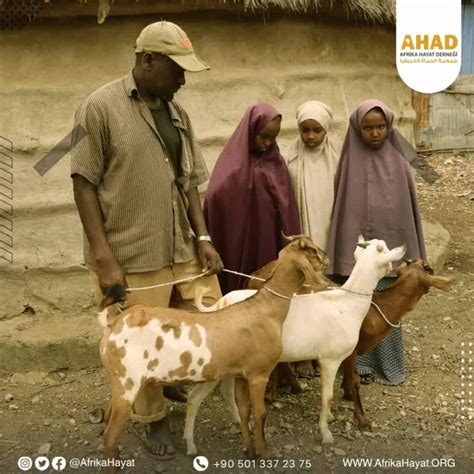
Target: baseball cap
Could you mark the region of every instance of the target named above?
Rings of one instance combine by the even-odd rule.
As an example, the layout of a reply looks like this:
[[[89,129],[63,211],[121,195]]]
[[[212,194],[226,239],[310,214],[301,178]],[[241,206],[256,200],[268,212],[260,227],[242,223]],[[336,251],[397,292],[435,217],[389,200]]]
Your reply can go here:
[[[194,52],[192,44],[185,32],[177,25],[171,22],[163,21],[159,21],[146,26],[139,35],[136,41],[135,53],[148,52],[155,52],[165,54],[186,71],[197,72],[210,69],[210,67],[199,58]]]

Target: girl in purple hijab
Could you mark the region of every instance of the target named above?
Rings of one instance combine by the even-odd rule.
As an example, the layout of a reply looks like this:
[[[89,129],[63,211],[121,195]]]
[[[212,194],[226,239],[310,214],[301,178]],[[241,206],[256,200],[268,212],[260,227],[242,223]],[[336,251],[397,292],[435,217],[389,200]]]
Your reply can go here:
[[[416,196],[415,186],[408,162],[403,152],[397,133],[393,128],[394,113],[382,102],[377,100],[368,100],[361,103],[351,116],[342,151],[335,182],[335,197],[328,248],[329,263],[328,274],[348,277],[355,263],[353,255],[358,235],[362,234],[367,240],[375,238],[385,240],[389,249],[406,242],[408,248],[404,258],[426,258],[420,214]],[[399,384],[405,380],[405,373],[402,334],[401,328],[394,328],[369,354],[357,358],[357,370],[363,382],[368,383],[378,377],[391,384]],[[390,285],[395,278],[387,277],[380,281],[377,290],[382,290]]]
[[[211,176],[204,204],[204,214],[211,238],[227,269],[250,274],[268,262],[277,258],[279,250],[284,246],[282,232],[288,235],[300,234],[300,228],[297,207],[286,164],[281,156],[276,140],[281,124],[281,114],[271,105],[260,103],[247,109],[244,116],[220,155]],[[223,294],[244,287],[245,278],[227,273],[220,273],[219,278]]]

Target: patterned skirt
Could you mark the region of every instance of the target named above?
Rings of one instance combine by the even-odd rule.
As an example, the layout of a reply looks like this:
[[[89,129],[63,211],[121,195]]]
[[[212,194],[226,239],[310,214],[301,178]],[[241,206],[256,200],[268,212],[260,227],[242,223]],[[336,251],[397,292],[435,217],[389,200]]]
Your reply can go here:
[[[385,384],[392,385],[397,385],[403,383],[406,377],[404,358],[404,352],[402,334],[402,327],[391,329],[384,339],[379,342],[370,352],[365,355],[357,357],[356,362],[357,371],[360,376],[371,376]],[[383,290],[389,287],[397,279],[393,277],[384,277],[377,285],[376,290]]]

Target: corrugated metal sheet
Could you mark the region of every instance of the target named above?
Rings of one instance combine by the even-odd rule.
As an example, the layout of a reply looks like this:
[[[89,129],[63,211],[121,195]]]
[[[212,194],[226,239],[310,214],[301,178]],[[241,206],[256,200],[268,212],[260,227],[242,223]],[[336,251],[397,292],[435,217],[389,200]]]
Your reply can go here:
[[[474,149],[474,75],[462,75],[448,90],[435,94],[414,94],[414,105],[417,115],[416,144],[420,149]]]
[[[463,11],[462,18],[462,61],[460,74],[474,74],[474,4],[473,0],[470,0],[462,4]]]

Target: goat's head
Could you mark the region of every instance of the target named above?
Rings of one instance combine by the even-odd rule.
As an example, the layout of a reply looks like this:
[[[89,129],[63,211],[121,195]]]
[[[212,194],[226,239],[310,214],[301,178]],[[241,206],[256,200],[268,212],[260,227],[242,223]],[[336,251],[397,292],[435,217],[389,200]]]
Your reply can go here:
[[[279,258],[290,258],[294,263],[297,269],[301,271],[304,276],[307,283],[314,285],[325,283],[325,279],[321,272],[328,266],[329,260],[325,252],[316,245],[308,236],[299,235],[284,237],[288,243],[279,253]]]
[[[402,259],[408,247],[404,244],[391,250],[387,246],[384,240],[373,239],[366,242],[363,236],[359,235],[358,241],[354,255],[356,262],[359,262],[362,258],[374,264],[379,277],[382,278],[388,274],[392,269],[392,262]]]
[[[397,268],[397,282],[403,282],[408,278],[412,279],[414,283],[425,289],[425,294],[429,289],[432,286],[438,289],[446,289],[455,279],[441,276],[435,276],[433,270],[426,261],[419,259],[412,260],[404,260],[404,263]]]

